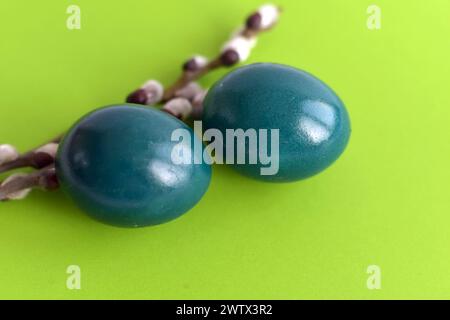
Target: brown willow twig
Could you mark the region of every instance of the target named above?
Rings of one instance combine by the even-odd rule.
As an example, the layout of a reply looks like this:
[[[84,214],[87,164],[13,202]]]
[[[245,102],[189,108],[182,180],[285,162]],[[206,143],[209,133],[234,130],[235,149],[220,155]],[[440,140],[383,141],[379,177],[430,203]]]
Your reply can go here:
[[[29,174],[18,174],[10,176],[7,180],[0,184],[0,201],[5,201],[15,199],[21,199],[27,195],[31,188],[41,187],[45,190],[53,190],[58,188],[59,184],[56,176],[55,165],[51,165],[49,166]]]
[[[217,57],[208,62],[203,56],[200,64],[198,57],[194,57],[187,61],[183,65],[183,72],[179,78],[170,86],[166,89],[162,95],[155,98],[154,92],[150,92],[145,87],[145,85],[131,93],[127,98],[127,102],[141,104],[155,104],[160,102],[165,103],[176,97],[179,90],[182,89],[190,83],[199,79],[206,74],[221,67],[231,67],[242,61],[246,60],[251,49],[255,45],[256,37],[261,33],[270,30],[275,26],[278,20],[278,16],[281,12],[281,8],[271,5],[265,5],[248,17],[243,28],[237,33],[233,37],[224,47]],[[148,97],[149,92],[152,98]]]
[[[245,59],[239,56],[239,52],[234,48],[226,48],[215,58],[202,67],[196,68],[192,64],[193,60],[188,60],[183,66],[183,72],[176,82],[167,89],[163,95],[162,102],[167,102],[175,96],[176,92],[184,87],[188,84],[199,79],[206,74],[221,67],[230,67],[235,65]],[[244,28],[234,36],[236,37],[240,36],[248,40],[256,39],[256,37],[261,33],[270,30],[275,25],[276,21],[268,27],[261,27],[261,13],[255,12],[248,17]],[[277,9],[281,12],[281,9]]]
[[[47,143],[25,153],[20,155],[16,158],[10,161],[0,164],[0,173],[19,168],[27,167],[31,167],[36,169],[40,169],[49,165],[53,163],[55,156],[54,152],[56,149],[52,148],[53,150],[49,150],[50,148],[46,148],[46,146],[50,146],[50,144],[54,144],[60,141],[62,136],[58,136],[53,139]]]

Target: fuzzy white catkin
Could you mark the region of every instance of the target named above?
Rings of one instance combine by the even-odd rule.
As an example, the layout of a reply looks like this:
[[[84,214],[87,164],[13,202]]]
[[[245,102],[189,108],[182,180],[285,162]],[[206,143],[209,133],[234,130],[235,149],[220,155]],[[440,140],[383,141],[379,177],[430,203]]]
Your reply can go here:
[[[183,98],[174,98],[165,104],[163,108],[164,109],[175,115],[179,116],[184,117],[188,116],[192,111],[192,106],[190,102],[187,99]]]
[[[13,145],[6,144],[2,144],[1,146],[0,144],[0,165],[8,162],[16,160],[19,156],[19,154],[15,147],[11,146]]]
[[[28,189],[24,189],[13,193],[8,194],[8,199],[13,200],[19,200],[24,198],[28,195],[31,190],[29,187]],[[18,178],[28,175],[24,173],[17,173],[10,176],[0,184],[3,186],[17,178]]]
[[[54,142],[50,143],[49,143],[39,148],[34,151],[36,153],[46,153],[52,157],[53,159],[54,157],[55,159],[59,144],[57,143],[52,143]]]
[[[240,63],[246,60],[247,60],[250,55],[251,51],[251,49],[255,46],[256,42],[256,38],[253,38],[249,39],[245,37],[241,36],[237,36],[225,44],[222,50],[222,52],[224,52],[228,50],[233,50],[238,54]]]
[[[148,105],[152,105],[161,101],[162,98],[164,93],[164,88],[160,82],[156,80],[150,80],[146,82],[140,87],[147,93],[147,103]]]
[[[199,84],[195,82],[191,82],[184,87],[176,92],[175,95],[178,97],[187,98],[185,99],[192,100],[195,96],[196,94],[203,91],[203,90]]]
[[[279,16],[279,10],[277,6],[271,4],[268,4],[261,6],[258,11],[258,12],[261,16],[261,28],[265,29],[270,27],[275,24],[278,20]]]
[[[201,106],[202,105],[205,98],[208,92],[208,90],[202,90],[196,94],[192,100],[193,107]]]
[[[202,118],[203,110],[203,102],[206,96],[208,91],[206,90],[204,90],[196,94],[192,100],[192,117],[195,119],[200,119]]]
[[[191,58],[195,61],[195,64],[200,68],[201,68],[205,67],[208,63],[209,62],[207,58],[201,55],[196,55]]]

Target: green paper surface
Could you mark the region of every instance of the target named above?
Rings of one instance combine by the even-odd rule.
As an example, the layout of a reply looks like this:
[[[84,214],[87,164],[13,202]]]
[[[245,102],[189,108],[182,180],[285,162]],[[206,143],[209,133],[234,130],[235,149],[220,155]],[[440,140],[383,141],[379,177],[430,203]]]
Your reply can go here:
[[[136,230],[110,227],[94,221],[78,210],[63,193],[34,191],[26,200],[0,203],[0,298],[65,299],[99,298],[178,299],[305,299],[328,298],[337,299],[450,298],[450,257],[449,146],[450,2],[446,0],[387,1],[323,0],[314,1],[278,0],[284,11],[279,24],[272,32],[262,35],[248,62],[275,62],[291,65],[310,72],[330,85],[346,104],[352,121],[352,136],[346,152],[332,167],[314,178],[290,184],[268,184],[248,179],[223,166],[214,166],[211,187],[200,203],[186,215],[168,224]],[[10,143],[25,151],[61,133],[84,114],[98,107],[123,101],[125,96],[148,79],[155,78],[168,85],[179,76],[181,63],[195,52],[213,57],[229,35],[262,2],[237,0],[217,1],[132,0],[126,1],[47,1],[1,1],[0,9],[0,143]],[[70,30],[66,28],[67,8],[71,3],[81,7],[81,30]],[[66,287],[67,267],[76,264],[81,270],[81,290],[71,290]],[[367,28],[367,7],[375,3],[381,10],[381,30]],[[370,265],[377,265],[381,273],[381,289],[370,290],[367,285]],[[200,82],[207,87],[228,71],[222,69],[207,76]]]

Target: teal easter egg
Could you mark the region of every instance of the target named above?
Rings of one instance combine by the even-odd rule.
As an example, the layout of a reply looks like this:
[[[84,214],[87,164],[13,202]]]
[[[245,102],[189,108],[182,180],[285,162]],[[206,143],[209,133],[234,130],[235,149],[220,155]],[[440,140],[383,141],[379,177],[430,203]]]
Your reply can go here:
[[[351,130],[349,116],[343,103],[332,89],[320,80],[308,73],[288,66],[268,63],[261,63],[246,66],[232,71],[214,85],[209,92],[204,103],[203,125],[206,130],[211,129],[218,129],[226,141],[222,150],[224,159],[228,158],[231,165],[242,174],[261,180],[275,182],[288,182],[306,178],[315,175],[331,165],[343,152],[349,140]],[[227,139],[227,131],[242,129],[245,134],[242,140],[236,139],[234,144]],[[241,150],[241,160],[239,155]]]
[[[122,227],[136,227],[160,224],[178,217],[189,210],[202,198],[208,187],[211,175],[211,167],[203,162],[196,164],[192,162],[185,164],[178,164],[173,162],[172,151],[177,144],[180,148],[179,141],[172,141],[171,136],[175,130],[182,129],[190,133],[191,141],[183,141],[185,150],[190,152],[195,143],[201,144],[191,130],[182,122],[168,114],[151,107],[124,104],[106,107],[94,111],[85,116],[74,125],[65,136],[59,147],[56,162],[56,171],[61,187],[75,202],[78,206],[94,218],[105,223]]]

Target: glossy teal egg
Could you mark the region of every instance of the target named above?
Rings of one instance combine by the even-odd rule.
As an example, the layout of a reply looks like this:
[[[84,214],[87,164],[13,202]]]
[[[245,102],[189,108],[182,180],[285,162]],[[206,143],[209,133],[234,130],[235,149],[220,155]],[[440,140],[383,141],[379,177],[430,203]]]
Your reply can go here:
[[[160,224],[176,218],[189,210],[202,198],[208,187],[211,175],[211,167],[203,162],[196,164],[192,161],[186,164],[179,164],[172,159],[172,153],[176,145],[194,157],[194,143],[203,147],[190,128],[174,117],[151,107],[143,107],[135,105],[117,105],[98,109],[82,118],[69,130],[59,147],[56,162],[56,168],[58,179],[62,188],[75,202],[78,206],[94,218],[108,224],[124,227],[136,227]],[[172,134],[178,128],[190,133],[191,141],[172,141]]]
[[[265,181],[284,182],[299,180],[317,174],[332,164],[343,152],[349,140],[351,130],[349,116],[343,103],[330,87],[310,74],[292,67],[277,64],[261,63],[246,66],[235,70],[216,83],[209,92],[204,103],[203,125],[205,129],[218,129],[226,139],[227,131],[241,129],[247,134],[239,145],[237,138],[234,145],[225,143],[223,148],[224,158],[231,153],[232,166],[242,174]],[[238,162],[238,148],[245,152],[245,162]],[[266,150],[266,155],[272,157],[270,162],[260,157],[261,150]],[[260,149],[264,142],[264,136],[267,141],[265,149]],[[256,162],[250,163],[252,158],[258,157]],[[256,137],[256,144],[250,141]],[[261,168],[269,168],[265,173]]]

